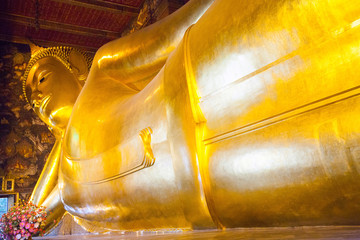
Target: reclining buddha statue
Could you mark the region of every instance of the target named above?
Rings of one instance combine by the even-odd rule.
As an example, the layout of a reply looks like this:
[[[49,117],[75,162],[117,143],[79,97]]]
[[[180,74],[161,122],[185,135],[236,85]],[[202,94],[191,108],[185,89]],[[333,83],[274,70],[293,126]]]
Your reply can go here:
[[[41,49],[34,53],[27,70],[24,91],[29,102],[40,117],[52,130],[57,137],[57,141],[32,196],[33,201],[54,210],[53,216],[59,216],[66,210],[85,228],[91,231],[175,229],[197,229],[243,227],[318,225],[343,225],[360,224],[360,126],[357,122],[360,111],[360,54],[360,5],[355,1],[333,0],[259,0],[251,1],[229,0],[192,0],[179,10],[163,20],[130,35],[105,44],[96,53],[88,73],[88,63],[80,52],[66,47]]]

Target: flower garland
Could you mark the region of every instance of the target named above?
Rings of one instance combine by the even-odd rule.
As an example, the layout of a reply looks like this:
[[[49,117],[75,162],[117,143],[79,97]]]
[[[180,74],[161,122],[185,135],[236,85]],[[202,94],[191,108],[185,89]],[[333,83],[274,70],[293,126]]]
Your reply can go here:
[[[29,239],[30,237],[38,234],[43,235],[44,231],[43,228],[47,217],[47,213],[44,206],[39,207],[31,203],[26,202],[22,201],[18,205],[11,208],[7,213],[3,214],[0,220],[0,238],[7,240],[14,240],[12,239],[22,240]]]

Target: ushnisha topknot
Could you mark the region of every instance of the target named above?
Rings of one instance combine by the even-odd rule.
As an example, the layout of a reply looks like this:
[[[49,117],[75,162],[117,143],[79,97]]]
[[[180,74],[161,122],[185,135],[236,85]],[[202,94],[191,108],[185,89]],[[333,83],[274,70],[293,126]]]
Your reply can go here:
[[[31,58],[28,64],[24,73],[23,80],[23,94],[27,102],[30,103],[30,102],[26,95],[26,81],[29,73],[31,69],[36,63],[39,60],[45,57],[50,56],[54,57],[55,58],[59,61],[70,71],[72,71],[72,70],[69,57],[72,51],[76,51],[84,56],[85,59],[87,64],[88,69],[89,71],[92,63],[92,59],[89,55],[82,51],[71,47],[63,46],[49,47],[45,48],[37,46],[33,44],[29,44],[31,49]]]

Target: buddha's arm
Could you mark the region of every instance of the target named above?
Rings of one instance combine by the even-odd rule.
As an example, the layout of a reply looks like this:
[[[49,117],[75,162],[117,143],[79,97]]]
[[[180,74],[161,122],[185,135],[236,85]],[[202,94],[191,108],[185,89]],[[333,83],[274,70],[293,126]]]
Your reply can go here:
[[[30,198],[31,202],[39,206],[42,205],[57,184],[58,179],[59,163],[61,148],[61,141],[57,140],[54,145],[53,148],[48,157],[45,165],[36,185],[34,189]]]
[[[198,20],[212,3],[214,0],[192,0],[183,7],[173,14],[162,20],[131,35],[113,41],[100,48],[96,54],[93,64],[93,71],[100,71],[104,73],[109,77],[119,80],[128,85],[134,83],[150,79],[161,69],[170,53],[174,50],[182,38],[187,28]]]
[[[34,189],[29,201],[39,206],[45,206],[48,213],[44,228],[46,232],[50,230],[61,218],[65,212],[63,205],[61,201],[58,186],[58,180],[59,164],[61,149],[61,141],[57,140],[54,145],[53,148],[48,157],[45,165],[37,183]]]
[[[55,225],[57,225],[65,213],[65,210],[62,202],[60,196],[60,192],[57,184],[53,189],[48,195],[46,199],[43,201],[42,206],[45,206],[48,214],[46,219],[44,228],[45,232],[47,232],[52,229]]]

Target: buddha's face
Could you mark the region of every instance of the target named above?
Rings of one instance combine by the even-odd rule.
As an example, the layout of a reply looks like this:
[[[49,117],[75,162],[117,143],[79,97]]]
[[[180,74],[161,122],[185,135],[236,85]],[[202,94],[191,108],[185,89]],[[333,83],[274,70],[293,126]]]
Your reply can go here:
[[[60,130],[61,131],[65,129],[71,114],[73,106],[81,90],[81,86],[75,75],[70,71],[59,61],[53,57],[46,57],[39,60],[30,70],[26,83],[26,93],[30,103],[37,114],[45,123],[53,129]]]

